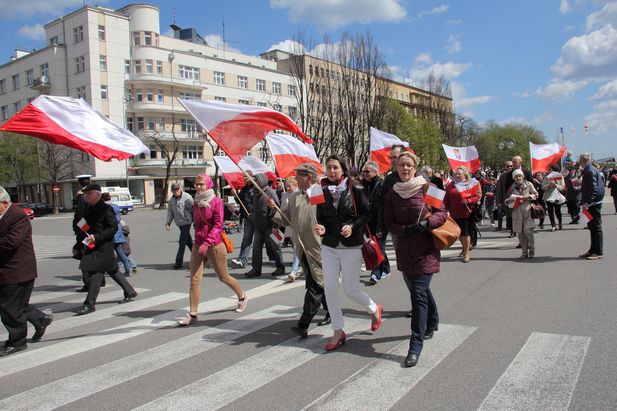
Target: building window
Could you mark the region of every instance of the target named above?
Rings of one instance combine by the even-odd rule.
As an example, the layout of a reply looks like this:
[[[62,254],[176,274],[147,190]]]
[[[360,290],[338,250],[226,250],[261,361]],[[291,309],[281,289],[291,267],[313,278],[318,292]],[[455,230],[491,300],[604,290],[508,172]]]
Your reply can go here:
[[[180,120],[181,130],[182,132],[186,132],[188,134],[188,138],[197,138],[197,124],[195,120],[189,119],[182,119]]]
[[[21,109],[22,107],[21,101],[18,101],[14,103],[14,107],[16,115]]]
[[[242,105],[250,105],[250,101],[249,100],[245,100],[242,99],[238,100],[238,103]]]
[[[35,97],[29,97],[27,100],[27,102],[28,104],[32,102],[33,100],[34,102]]]
[[[261,91],[264,92],[266,87],[265,80],[256,79],[256,87],[257,91]]]
[[[155,119],[152,117],[148,117],[147,120],[147,129],[153,131],[155,130]]]
[[[226,98],[224,97],[215,96],[215,101],[224,102],[226,102]]]
[[[295,96],[296,94],[296,86],[294,85],[288,85],[288,95],[291,96]]]
[[[152,33],[149,31],[145,31],[144,34],[144,45],[152,45]]]
[[[198,68],[187,66],[180,65],[179,68],[179,72],[180,78],[184,79],[195,80],[199,80],[200,76],[199,75],[199,68]]]
[[[18,74],[12,76],[13,90],[18,90],[20,87],[20,75]]]
[[[141,74],[141,60],[135,60],[134,63],[135,74]]]
[[[79,86],[81,87],[77,87],[76,92],[77,90],[77,96],[78,100],[80,98],[85,100],[86,98],[86,87],[84,86]]]
[[[98,25],[98,36],[99,40],[105,41],[105,26],[103,25]]]
[[[154,145],[149,145],[150,153],[150,159],[156,159],[157,157],[157,153],[156,146]]]
[[[280,95],[281,93],[281,83],[275,82],[273,82],[272,85],[272,93],[275,94]]]
[[[185,145],[187,146],[182,146],[182,153],[183,159],[199,159],[203,158],[203,147],[194,145]]]
[[[143,100],[143,96],[142,89],[136,89],[136,101],[138,102],[142,102]]]
[[[280,104],[274,104],[273,106],[274,110],[281,112],[282,110],[282,108]]]
[[[248,80],[246,76],[237,76],[237,84],[239,88],[245,88],[245,90],[248,86]]]
[[[76,27],[73,29],[74,41],[76,43],[77,43],[84,40],[84,36],[83,25]]]
[[[32,86],[34,80],[34,76],[33,69],[29,69],[28,71],[27,69],[25,73],[26,77],[26,81],[28,86]]]
[[[76,58],[75,59],[75,71],[76,73],[80,73],[85,71],[85,56],[80,56]]]
[[[40,68],[41,76],[45,76],[45,77],[49,78],[49,67],[48,63],[43,63],[45,64],[40,65]]]
[[[126,126],[128,130],[132,132],[133,130],[133,118],[131,117],[126,117]]]
[[[107,100],[108,96],[107,95],[108,89],[107,85],[101,85],[100,89],[101,91],[101,99],[103,100]]]
[[[164,97],[163,90],[161,89],[157,89],[156,96],[156,102],[159,104],[163,104],[164,102]]]
[[[153,89],[147,89],[146,92],[146,101],[151,103],[154,102],[154,93]]]
[[[1,81],[0,79],[0,94],[4,94],[7,93],[7,83],[6,79],[2,79]]]
[[[154,43],[154,45],[158,47],[159,45],[159,34],[157,33],[153,33]]]
[[[1,113],[2,119],[3,121],[8,119],[9,117],[9,110],[8,105],[5,105],[1,107]]]
[[[107,71],[107,60],[105,55],[100,55],[99,60],[99,67],[101,71]]]
[[[60,44],[58,42],[58,36],[54,36],[50,38],[49,43],[52,46]]]
[[[258,101],[257,106],[262,107],[267,107],[267,104],[264,102],[259,102]]]
[[[158,129],[160,132],[164,132],[165,130],[165,119],[164,117],[160,117],[159,120],[159,124]]]
[[[200,98],[200,94],[196,93],[188,92],[181,92],[180,91],[179,96],[181,99],[192,100],[199,100]]]
[[[140,32],[134,32],[133,35],[133,45],[136,46],[140,45],[141,44],[140,37]]]
[[[297,115],[297,107],[293,106],[289,106],[288,109],[288,113],[290,118],[294,119]]]
[[[214,83],[218,85],[224,85],[225,83],[225,73],[215,71],[214,74]]]
[[[144,117],[137,117],[137,129],[141,131],[144,130]]]
[[[130,60],[124,60],[124,70],[125,74],[130,74]]]
[[[146,59],[146,73],[153,73],[153,60],[151,59]]]
[[[157,60],[156,65],[157,74],[162,75],[163,73],[163,62],[159,60]]]

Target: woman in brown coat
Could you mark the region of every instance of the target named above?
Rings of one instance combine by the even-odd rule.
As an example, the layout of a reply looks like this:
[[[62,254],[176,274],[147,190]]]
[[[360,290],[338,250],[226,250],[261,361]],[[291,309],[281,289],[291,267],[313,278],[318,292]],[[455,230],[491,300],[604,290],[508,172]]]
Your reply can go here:
[[[385,222],[389,232],[393,233],[397,238],[395,249],[398,270],[403,273],[403,277],[410,293],[412,308],[410,347],[404,365],[411,368],[417,364],[425,339],[431,338],[438,327],[439,319],[436,304],[430,289],[431,276],[440,270],[440,252],[434,247],[430,230],[440,226],[446,221],[447,215],[443,208],[428,207],[424,203],[425,180],[416,170],[419,160],[413,153],[404,152],[399,155],[397,169],[400,180],[386,196],[385,209]]]

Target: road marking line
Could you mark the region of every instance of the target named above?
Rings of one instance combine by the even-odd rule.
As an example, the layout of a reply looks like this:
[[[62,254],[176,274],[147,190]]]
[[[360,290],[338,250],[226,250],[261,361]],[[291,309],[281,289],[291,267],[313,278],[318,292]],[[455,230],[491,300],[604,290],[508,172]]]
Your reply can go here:
[[[209,328],[130,356],[99,366],[15,395],[0,401],[0,409],[52,410],[107,389],[134,379],[230,342],[286,319],[297,317],[297,308],[288,306],[276,305],[222,324],[217,327]]]
[[[586,354],[591,339],[587,337],[541,333],[534,332],[502,375],[481,404],[478,410],[531,409],[543,409],[564,410],[568,409]]]
[[[426,342],[417,366],[413,368],[403,368],[401,364],[408,352],[409,342],[405,341],[395,347],[386,354],[382,355],[336,386],[304,409],[329,410],[357,410],[360,403],[362,409],[387,409],[393,406],[423,378],[472,334],[478,327],[439,324],[439,328],[432,340]],[[376,381],[380,381],[378,389],[369,389],[374,386]]]

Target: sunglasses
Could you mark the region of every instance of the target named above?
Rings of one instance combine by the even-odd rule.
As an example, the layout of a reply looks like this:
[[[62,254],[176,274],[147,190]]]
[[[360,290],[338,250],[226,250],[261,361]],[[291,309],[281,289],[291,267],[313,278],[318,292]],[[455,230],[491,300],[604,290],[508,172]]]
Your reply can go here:
[[[367,174],[373,172],[370,170],[363,170],[362,172],[363,174]]]

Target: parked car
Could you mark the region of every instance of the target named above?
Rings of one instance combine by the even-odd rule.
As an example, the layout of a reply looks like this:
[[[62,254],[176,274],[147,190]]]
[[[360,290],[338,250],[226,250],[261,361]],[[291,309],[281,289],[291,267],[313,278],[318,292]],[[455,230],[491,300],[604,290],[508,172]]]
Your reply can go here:
[[[29,203],[25,205],[33,210],[35,216],[42,216],[48,214],[50,214],[54,212],[53,206],[50,205],[45,203],[38,202],[36,203]]]
[[[34,212],[32,208],[28,207],[28,204],[20,203],[16,203],[17,206],[23,209],[26,214],[29,218],[29,219],[33,219],[34,217]]]

